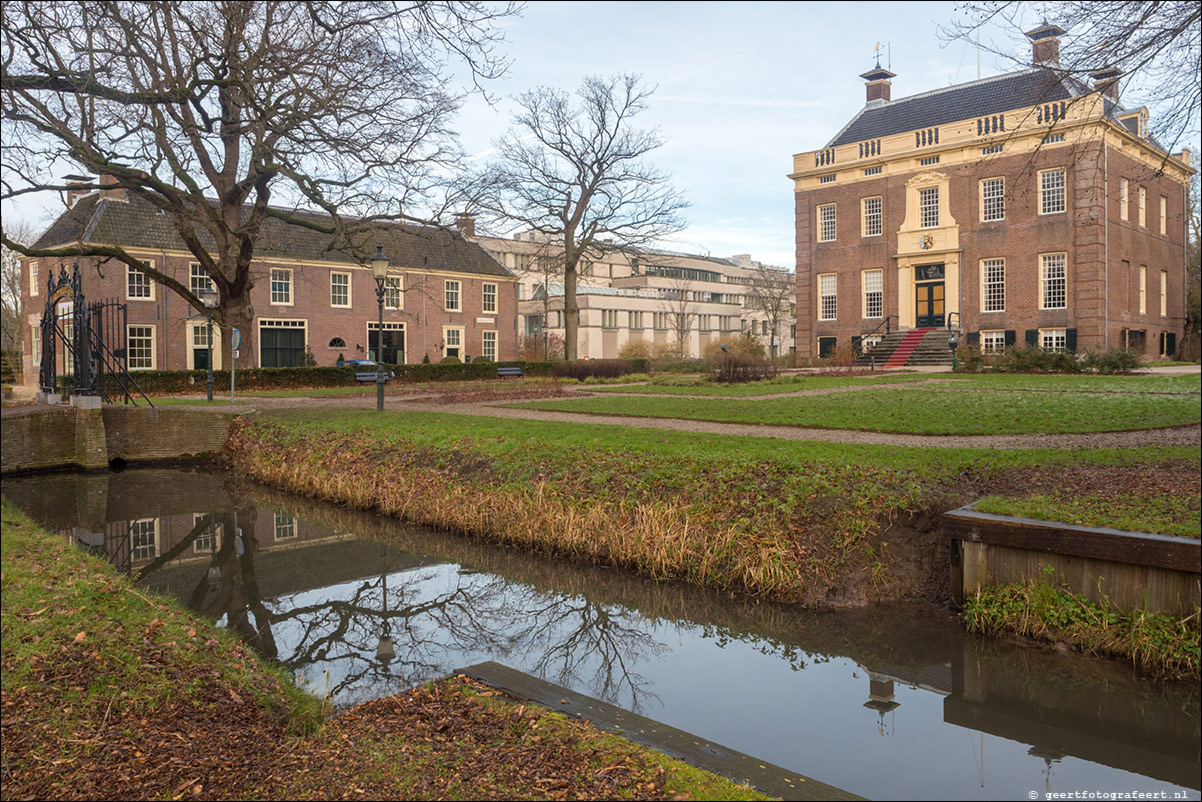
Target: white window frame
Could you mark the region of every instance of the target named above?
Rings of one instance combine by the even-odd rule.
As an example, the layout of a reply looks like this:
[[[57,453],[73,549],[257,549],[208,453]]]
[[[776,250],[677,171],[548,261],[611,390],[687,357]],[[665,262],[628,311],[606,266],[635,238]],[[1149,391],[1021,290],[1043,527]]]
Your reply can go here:
[[[881,236],[883,232],[883,196],[870,196],[862,199],[862,237],[870,237]]]
[[[39,286],[39,263],[37,260],[28,262],[29,268],[29,283],[30,291],[29,293],[31,297],[37,297],[40,291]]]
[[[442,336],[444,347],[443,356],[455,356],[462,362],[465,354],[465,327],[461,326],[442,326]],[[455,333],[456,344],[452,346],[450,334]],[[451,348],[457,348],[458,354],[450,354]]]
[[[824,322],[837,320],[837,274],[833,273],[818,274],[818,320]]]
[[[30,325],[30,338],[32,366],[36,368],[41,366],[42,359],[41,346],[41,334],[40,323],[34,323]]]
[[[980,333],[980,342],[981,352],[985,354],[997,354],[1005,352],[1005,330],[982,330]]]
[[[262,355],[262,329],[267,328],[286,328],[290,329],[299,328],[304,332],[304,349],[309,350],[309,339],[308,320],[304,318],[300,319],[290,318],[259,318],[257,322],[256,333],[257,362],[261,366],[263,362]]]
[[[497,361],[498,339],[498,330],[482,330],[481,349],[481,357],[494,362]]]
[[[385,279],[385,308],[393,310],[402,310],[404,307],[404,300],[403,279],[401,275],[388,275]]]
[[[1120,178],[1120,218],[1123,222],[1129,220],[1129,180],[1126,178]]]
[[[879,319],[883,317],[883,269],[871,269],[862,271],[862,280],[863,302],[862,316],[867,319]]]
[[[130,301],[148,301],[153,302],[155,299],[155,283],[150,276],[126,264],[126,299]],[[131,284],[136,278],[145,290],[146,294],[142,295],[137,295],[133,294]],[[154,267],[154,260],[146,260],[151,267]]]
[[[458,280],[444,280],[444,311],[451,312],[462,312],[462,281]],[[452,290],[454,294],[452,298]]]
[[[1161,195],[1159,209],[1160,214],[1159,219],[1160,220],[1159,231],[1160,235],[1167,235],[1167,198],[1165,195]]]
[[[1067,254],[1063,252],[1040,254],[1040,310],[1067,309]],[[1055,301],[1055,293],[1058,288],[1060,299],[1059,305],[1052,305]],[[1059,267],[1060,276],[1052,275],[1051,268]]]
[[[1168,275],[1167,271],[1162,270],[1160,273],[1160,317],[1167,317],[1167,279]]]
[[[1006,307],[1005,276],[1005,258],[987,258],[980,261],[981,288],[981,313],[987,313],[1004,312]]]
[[[337,271],[331,271],[330,276],[330,304],[331,308],[352,308],[352,303],[351,289],[352,281],[352,274],[349,272]],[[335,303],[335,297],[336,277],[345,280],[345,303]]]
[[[1005,177],[994,177],[985,179],[980,182],[980,222],[999,222],[1005,220]]]
[[[288,268],[271,268],[269,272],[269,300],[271,305],[282,306],[294,306],[293,280],[293,271]],[[276,293],[277,275],[281,277],[277,281],[286,288],[286,293]]]
[[[409,347],[407,326],[405,322],[383,321],[383,331],[401,331],[404,335],[405,347],[401,352],[401,358],[399,364],[406,364]],[[374,319],[365,322],[366,340],[368,344],[367,354],[369,359],[378,360],[379,355],[370,348],[370,332],[380,330],[380,323]],[[382,337],[378,339],[377,347],[379,348]]]
[[[193,554],[210,554],[220,549],[223,535],[223,523],[213,519],[212,513],[193,513],[192,527],[193,529],[204,520],[209,520],[209,526],[207,531],[197,536],[193,542]]]
[[[940,225],[939,204],[939,187],[926,187],[918,189],[919,206],[920,228],[934,228]]]
[[[298,518],[283,512],[275,511],[273,523],[273,538],[275,542],[287,540],[295,540],[298,536]]]
[[[198,321],[188,321],[186,327],[186,344],[188,369],[196,369],[195,362],[195,352],[208,349],[205,344],[197,345],[197,334],[203,331],[205,343],[207,343],[208,320],[200,320]],[[221,344],[222,340],[220,327],[214,322],[213,327],[213,370],[222,370]]]
[[[1051,328],[1047,329],[1039,329],[1039,344],[1042,349],[1054,352],[1063,352],[1067,347],[1067,342],[1066,329],[1062,328]]]
[[[818,205],[817,210],[818,242],[832,242],[836,240],[837,236],[837,226],[836,203]],[[829,210],[829,218],[827,215],[827,210]]]
[[[1065,213],[1067,209],[1067,168],[1061,167],[1038,171],[1039,190],[1040,216]],[[1059,175],[1058,184],[1054,178]]]
[[[1138,222],[1140,227],[1146,228],[1146,208],[1147,192],[1146,187],[1140,185],[1138,193]]]
[[[129,371],[142,370],[157,370],[157,327],[153,324],[127,324],[126,338],[127,366]],[[134,365],[132,358],[133,349],[131,344],[133,339],[133,329],[144,329],[149,330],[149,365]],[[143,339],[143,335],[139,335],[139,339]]]
[[[1139,314],[1143,315],[1147,315],[1147,265],[1140,265],[1138,269]]]
[[[211,290],[215,291],[215,286],[212,279],[208,274],[204,272],[203,267],[198,263],[193,262],[189,264],[189,288],[191,292],[196,298],[200,298],[202,290]]]
[[[496,314],[498,306],[498,285],[495,283],[482,283],[481,295],[482,303],[482,313],[487,314]]]
[[[131,562],[136,562],[155,559],[160,553],[160,533],[159,518],[140,518],[129,521],[129,535],[130,558]],[[148,534],[152,536],[152,541],[148,543],[135,543],[135,537],[144,537]],[[152,527],[148,530],[141,529],[140,525],[150,523]],[[148,555],[144,550],[148,547],[152,550]]]

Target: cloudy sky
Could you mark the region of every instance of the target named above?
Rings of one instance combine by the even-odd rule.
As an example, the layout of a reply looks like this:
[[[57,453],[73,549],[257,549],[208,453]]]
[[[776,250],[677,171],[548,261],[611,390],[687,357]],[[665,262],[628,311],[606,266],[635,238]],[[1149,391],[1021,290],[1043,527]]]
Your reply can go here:
[[[864,105],[865,93],[861,74],[873,66],[873,45],[891,46],[894,98],[977,78],[976,46],[943,42],[937,29],[963,17],[953,2],[902,3],[800,2],[769,3],[531,2],[521,17],[507,23],[507,50],[513,62],[506,78],[492,87],[502,100],[494,107],[474,98],[463,109],[459,129],[467,151],[485,157],[494,138],[507,127],[512,105],[505,98],[541,84],[571,89],[588,73],[638,72],[658,88],[647,112],[638,119],[645,126],[658,126],[668,141],[653,157],[693,203],[687,214],[691,224],[670,247],[679,250],[724,256],[749,252],[754,259],[791,268],[794,264],[792,183],[788,179],[792,154],[821,147]],[[983,78],[1015,68],[983,50],[981,64]],[[1025,58],[1030,45],[1014,41],[1013,50]],[[1006,41],[1000,30],[993,35],[995,42]]]

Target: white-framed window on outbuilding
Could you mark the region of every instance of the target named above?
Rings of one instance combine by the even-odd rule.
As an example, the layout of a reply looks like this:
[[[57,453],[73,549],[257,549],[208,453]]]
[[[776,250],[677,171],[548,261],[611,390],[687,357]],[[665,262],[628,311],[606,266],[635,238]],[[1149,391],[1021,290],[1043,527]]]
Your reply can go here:
[[[1000,258],[983,259],[981,263],[982,279],[982,312],[1001,312],[1005,310],[1005,258]]]
[[[1162,270],[1160,273],[1160,317],[1167,317],[1167,280],[1168,272]]]
[[[1119,200],[1120,206],[1120,219],[1126,222],[1129,218],[1129,180],[1126,178],[1120,178]]]
[[[1140,265],[1138,271],[1139,314],[1143,315],[1147,315],[1147,267],[1144,265]]]
[[[388,309],[399,310],[403,308],[403,299],[402,276],[387,276],[385,280],[385,307]]]
[[[202,292],[216,290],[212,278],[207,274],[199,263],[191,263],[189,270],[189,288],[193,296],[197,298],[202,297]]]
[[[1159,219],[1160,223],[1159,228],[1159,232],[1162,236],[1167,234],[1167,200],[1166,196],[1162,195],[1160,197],[1159,210]]]
[[[836,226],[836,204],[825,204],[817,207],[818,227],[818,242],[830,242],[835,240],[837,231]]]
[[[1067,336],[1066,329],[1061,328],[1039,329],[1039,343],[1041,348],[1045,350],[1058,352],[1066,350],[1067,340]]]
[[[330,272],[330,306],[338,308],[351,308],[351,274],[344,272]]]
[[[497,314],[497,289],[498,285],[494,283],[482,283],[482,312],[486,314]]]
[[[129,536],[130,558],[131,562],[140,562],[154,559],[159,553],[159,518],[145,518],[129,521]]]
[[[295,367],[303,364],[307,347],[307,321],[303,319],[259,319],[259,367]]]
[[[462,360],[464,356],[463,347],[464,327],[453,327],[443,326],[444,357],[455,357]]]
[[[1040,309],[1066,309],[1066,271],[1067,255],[1064,253],[1040,254]]]
[[[42,362],[41,341],[41,329],[39,323],[35,323],[30,326],[30,342],[32,362],[32,367],[40,367]]]
[[[276,305],[293,305],[292,280],[292,269],[274,268],[270,272],[270,303]]]
[[[139,270],[127,265],[126,269],[127,277],[127,291],[126,296],[127,300],[154,300],[154,283],[148,275]],[[155,266],[153,260],[147,260],[151,267]]]
[[[29,261],[29,293],[31,297],[35,297],[39,295],[40,288],[39,285],[39,263],[36,261]]]
[[[883,314],[883,270],[879,269],[862,271],[863,281],[864,302],[863,317],[868,318],[881,318]]]
[[[444,310],[450,312],[458,312],[462,311],[461,304],[461,282],[457,280],[446,280],[444,283]]]
[[[294,539],[297,537],[297,518],[286,513],[278,511],[274,513],[274,540],[278,541]]]
[[[1040,214],[1045,215],[1066,212],[1066,168],[1062,167],[1039,171],[1040,207]]]
[[[819,321],[832,321],[836,319],[837,313],[837,274],[831,273],[818,275],[819,291]]]
[[[128,325],[127,330],[127,369],[132,370],[152,370],[156,368],[155,325]]]
[[[1147,191],[1145,186],[1140,186],[1138,192],[1138,222],[1140,227],[1146,227],[1146,211]]]
[[[498,332],[494,330],[486,330],[482,332],[482,344],[481,357],[492,362],[497,360],[497,352]]]

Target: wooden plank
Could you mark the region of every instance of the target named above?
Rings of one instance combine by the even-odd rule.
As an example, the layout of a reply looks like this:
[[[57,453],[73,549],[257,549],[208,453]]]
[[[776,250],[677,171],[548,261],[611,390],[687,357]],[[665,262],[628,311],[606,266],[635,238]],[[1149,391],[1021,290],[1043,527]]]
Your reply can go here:
[[[943,514],[944,533],[952,539],[1132,564],[1202,574],[1202,541],[1152,533],[1131,532],[1102,528],[1087,527],[1013,516],[1003,516],[977,512],[966,507]]]
[[[751,785],[764,793],[786,800],[860,800],[858,796],[748,755],[731,750],[700,737],[545,681],[492,661],[454,671],[499,690],[513,698],[534,703],[572,717],[590,722],[593,726],[685,761],[694,766]]]

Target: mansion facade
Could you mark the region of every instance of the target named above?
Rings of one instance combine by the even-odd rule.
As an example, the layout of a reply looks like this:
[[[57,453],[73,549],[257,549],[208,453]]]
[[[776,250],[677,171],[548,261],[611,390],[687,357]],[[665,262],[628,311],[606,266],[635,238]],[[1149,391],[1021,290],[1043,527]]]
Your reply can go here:
[[[375,280],[370,267],[330,246],[325,235],[269,217],[257,242],[250,295],[255,313],[252,332],[242,331],[237,367],[332,366],[342,359],[376,359],[392,364],[484,357],[496,361],[516,359],[516,278],[485,250],[451,231],[384,223],[371,233],[369,251],[379,244],[390,262],[381,332]],[[118,261],[79,257],[84,294],[89,301],[113,299],[126,305],[125,344],[129,371],[208,368],[209,347],[207,319],[175,292]],[[165,217],[150,204],[120,188],[68,197],[69,207],[34,244],[37,249],[84,243],[118,245],[176,279],[196,295],[213,285]],[[74,260],[70,257],[52,260],[22,257],[24,383],[37,384],[41,357],[41,323],[48,283]],[[221,330],[214,323],[213,368],[222,369]]]
[[[1090,87],[1057,70],[1060,28],[1047,26],[1030,32],[1035,58],[1032,68],[891,101],[891,72],[878,66],[862,76],[867,82],[867,104],[824,148],[794,155],[797,273],[797,356],[820,357],[843,345],[869,346],[889,331],[943,327],[961,332],[967,344],[991,351],[1018,344],[1070,350],[1127,347],[1149,357],[1174,354],[1184,330],[1188,182],[1193,171],[1189,150],[1170,155],[1149,132],[1147,109],[1128,109],[1118,102],[1118,71],[1095,73]]]

